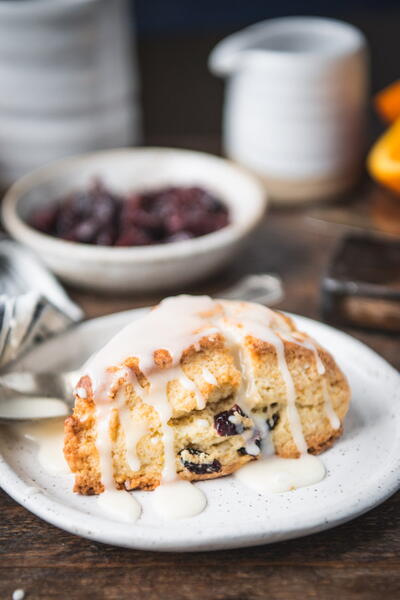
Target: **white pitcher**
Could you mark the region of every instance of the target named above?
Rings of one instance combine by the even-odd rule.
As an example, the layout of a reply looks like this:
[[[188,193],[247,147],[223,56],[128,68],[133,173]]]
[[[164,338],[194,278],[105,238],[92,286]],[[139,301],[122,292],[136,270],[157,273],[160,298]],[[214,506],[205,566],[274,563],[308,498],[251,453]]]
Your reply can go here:
[[[224,147],[227,155],[259,175],[263,180],[273,199],[283,202],[309,201],[328,198],[343,192],[355,183],[360,174],[364,150],[365,115],[368,81],[366,42],[361,32],[351,25],[339,21],[313,17],[289,17],[264,21],[230,36],[219,43],[210,55],[210,68],[214,74],[228,77],[223,122]]]
[[[129,145],[138,141],[139,135],[136,70],[133,55],[129,0],[0,0],[0,185],[5,185],[32,168],[60,157],[99,149]]]

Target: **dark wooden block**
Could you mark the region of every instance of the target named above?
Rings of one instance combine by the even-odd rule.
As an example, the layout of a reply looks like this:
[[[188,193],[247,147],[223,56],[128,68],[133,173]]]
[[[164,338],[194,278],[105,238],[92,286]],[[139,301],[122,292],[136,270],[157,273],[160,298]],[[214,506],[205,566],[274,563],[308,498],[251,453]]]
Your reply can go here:
[[[333,323],[354,325],[362,327],[385,330],[395,332],[400,332],[400,241],[388,238],[381,238],[365,235],[349,235],[343,239],[336,251],[331,262],[327,273],[322,282],[322,312],[325,319]]]

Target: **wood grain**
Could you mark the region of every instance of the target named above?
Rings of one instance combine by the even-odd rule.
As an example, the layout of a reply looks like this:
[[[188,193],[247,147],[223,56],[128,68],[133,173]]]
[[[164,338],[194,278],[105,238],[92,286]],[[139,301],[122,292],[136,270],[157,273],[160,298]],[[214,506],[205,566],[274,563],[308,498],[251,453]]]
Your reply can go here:
[[[375,599],[384,587],[386,598],[396,598],[400,591],[399,555],[400,539],[398,527],[399,494],[378,508],[348,524],[323,533],[274,545],[213,553],[161,554],[120,549],[79,539],[43,523],[7,498],[2,496],[2,523],[0,527],[0,547],[7,543],[7,554],[1,556],[0,571],[0,598],[8,598],[17,586],[29,590],[29,599],[144,598],[148,599],[183,600],[201,599],[218,600],[313,598],[321,599],[352,598]],[[10,537],[10,527],[17,522],[18,534]]]
[[[270,598],[281,600],[296,600],[300,597],[332,600],[342,598],[371,600],[378,598],[384,586],[386,599],[400,596],[400,528],[399,522],[400,494],[394,496],[381,506],[352,522],[327,532],[275,545],[229,551],[187,554],[162,554],[121,549],[92,542],[75,537],[41,521],[21,507],[4,494],[0,492],[0,599],[10,598],[13,590],[20,586],[29,592],[29,599],[108,599],[139,598],[145,600],[240,600]],[[308,221],[301,210],[290,212],[273,210],[266,218],[235,265],[216,280],[201,286],[194,291],[215,290],[246,272],[275,271],[284,277],[286,296],[280,308],[318,318],[319,312],[319,282],[329,255],[337,240],[337,231],[321,231]],[[157,298],[136,299],[128,298],[114,299],[96,298],[74,292],[75,298],[81,301],[89,315],[96,315],[151,302]],[[358,337],[376,349],[395,365],[400,366],[399,339],[389,335],[351,331]]]

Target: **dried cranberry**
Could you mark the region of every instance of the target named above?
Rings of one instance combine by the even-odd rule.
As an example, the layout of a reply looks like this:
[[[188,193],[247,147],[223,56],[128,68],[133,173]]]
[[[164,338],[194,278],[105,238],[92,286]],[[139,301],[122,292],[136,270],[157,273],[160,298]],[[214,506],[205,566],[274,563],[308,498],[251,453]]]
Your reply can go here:
[[[132,225],[140,228],[156,230],[162,228],[162,221],[161,217],[153,212],[146,210],[138,204],[136,198],[132,201],[134,202],[128,201],[124,202],[122,206],[120,221],[121,226],[125,228],[129,225]]]
[[[56,221],[58,212],[57,207],[51,207],[49,208],[41,209],[31,217],[31,225],[36,229],[45,233],[48,233],[53,231]]]
[[[87,190],[75,192],[60,200],[55,207],[38,210],[30,219],[30,225],[43,232],[70,241],[110,246],[137,246],[160,243],[169,243],[189,239],[210,233],[226,226],[229,222],[228,210],[222,202],[205,190],[197,187],[170,187],[152,192],[132,193],[123,198],[109,191],[100,180],[96,180]]]
[[[150,235],[144,231],[133,226],[122,231],[115,241],[115,246],[137,246],[148,245],[152,243],[152,239]]]
[[[55,234],[59,237],[72,236],[72,229],[79,223],[80,217],[79,213],[75,210],[73,202],[71,198],[67,198],[64,203],[59,206],[57,216],[55,227]]]
[[[218,213],[222,212],[222,213],[226,211],[225,207],[221,200],[215,197],[208,194],[203,191],[202,200],[203,203],[207,210],[213,213]]]
[[[187,225],[187,219],[185,219],[185,215],[176,211],[167,218],[165,222],[165,228],[167,229],[168,233],[173,234],[185,229]]]
[[[211,463],[203,464],[199,463],[199,464],[184,461],[184,467],[191,472],[198,475],[202,475],[221,471],[222,467],[220,462],[216,458]]]
[[[221,471],[222,467],[221,463],[216,459],[211,462],[204,462],[207,460],[208,454],[197,449],[191,447],[187,447],[179,452],[181,461],[184,467],[191,472],[200,475],[217,472]],[[186,460],[187,456],[196,458],[194,460]]]
[[[115,230],[113,227],[109,227],[104,229],[98,233],[96,237],[95,242],[97,245],[105,246],[109,246],[113,245],[116,237]]]
[[[218,414],[214,417],[214,425],[216,430],[219,435],[224,436],[230,436],[238,434],[242,432],[244,428],[242,424],[233,422],[231,418],[237,415],[241,417],[246,417],[245,413],[241,409],[236,403],[231,409],[222,412]]]
[[[272,416],[266,419],[266,422],[269,430],[272,431],[276,426],[279,421],[280,417],[279,413],[274,413]]]

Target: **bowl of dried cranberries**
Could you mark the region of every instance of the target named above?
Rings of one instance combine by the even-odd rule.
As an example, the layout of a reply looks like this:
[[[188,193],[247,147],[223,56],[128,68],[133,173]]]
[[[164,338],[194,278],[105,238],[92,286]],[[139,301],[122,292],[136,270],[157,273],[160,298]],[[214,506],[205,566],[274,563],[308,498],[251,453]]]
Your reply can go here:
[[[21,178],[7,192],[2,205],[3,225],[14,238],[33,250],[53,272],[66,282],[82,288],[107,292],[135,292],[176,291],[223,268],[241,248],[243,242],[257,225],[265,212],[266,200],[264,188],[253,176],[226,160],[203,153],[165,148],[134,148],[98,152],[61,160],[36,170]]]

